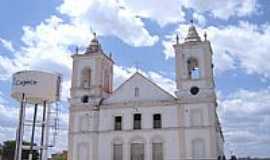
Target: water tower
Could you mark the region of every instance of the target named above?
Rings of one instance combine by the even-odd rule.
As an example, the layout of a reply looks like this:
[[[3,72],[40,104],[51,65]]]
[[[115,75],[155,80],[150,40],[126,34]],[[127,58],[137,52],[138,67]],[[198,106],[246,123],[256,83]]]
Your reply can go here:
[[[30,153],[28,159],[31,160],[35,149],[40,151],[40,160],[47,160],[47,152],[49,145],[49,130],[51,126],[50,123],[51,114],[52,114],[51,108],[52,104],[57,102],[60,98],[61,78],[60,74],[56,74],[38,71],[22,71],[14,74],[12,78],[12,89],[11,96],[17,100],[20,104],[19,121],[17,129],[16,138],[16,145],[15,156],[14,160],[22,160],[22,149],[30,150]],[[24,131],[25,127],[30,125],[31,129],[31,136],[30,145],[23,145]],[[40,131],[41,131],[40,142],[35,145],[35,135],[36,127],[39,127]],[[29,111],[27,110],[30,108],[34,108],[32,120],[26,119],[26,115]],[[37,120],[38,107],[41,109],[41,118],[38,122]]]

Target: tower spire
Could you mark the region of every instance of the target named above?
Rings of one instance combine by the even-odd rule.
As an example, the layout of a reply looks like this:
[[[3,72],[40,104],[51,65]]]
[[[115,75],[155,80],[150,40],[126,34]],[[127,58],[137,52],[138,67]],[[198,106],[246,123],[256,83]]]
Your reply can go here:
[[[190,24],[191,22],[189,29],[188,28],[188,33],[185,39],[185,42],[192,42],[201,41],[201,39],[198,34],[196,28],[193,23],[194,23],[192,18],[190,21]]]
[[[87,53],[94,53],[100,51],[98,50],[102,50],[101,47],[101,46],[97,38],[97,36],[96,32],[92,32],[93,36],[93,38],[90,43],[90,44],[87,48],[86,54]]]

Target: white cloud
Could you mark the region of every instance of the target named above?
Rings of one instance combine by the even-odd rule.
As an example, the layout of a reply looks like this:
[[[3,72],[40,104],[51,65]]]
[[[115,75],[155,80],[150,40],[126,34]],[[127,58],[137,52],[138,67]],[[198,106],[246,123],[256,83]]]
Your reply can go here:
[[[172,34],[173,35],[168,35],[164,38],[166,39],[162,41],[163,48],[163,52],[165,55],[165,59],[176,57],[175,56],[173,45],[174,44],[176,43],[176,35],[177,34],[180,32],[176,31],[176,33],[176,34]]]
[[[5,103],[5,101],[3,97],[4,96],[2,92],[0,90],[0,104]]]
[[[269,44],[270,38],[270,25],[255,25],[245,22],[240,22],[239,26],[213,27],[208,27],[206,32],[209,32],[209,38],[212,42],[214,51],[214,54],[216,54],[215,61],[216,59],[216,66],[219,59],[221,65],[223,60],[221,56],[226,55],[229,59],[223,61],[228,61],[231,62],[229,66],[219,66],[225,70],[226,68],[230,69],[234,66],[243,69],[248,73],[253,74],[253,73],[260,74],[266,77],[269,77],[270,66],[268,64],[269,59],[270,61],[270,56],[268,52],[270,48]]]
[[[235,153],[240,156],[249,156],[253,153],[260,154],[260,156],[267,156],[270,150],[265,148],[265,144],[269,145],[270,139],[270,128],[269,130],[270,122],[269,120],[270,116],[270,89],[266,89],[262,90],[254,91],[244,90],[240,90],[226,97],[219,96],[219,105],[220,115],[225,136],[227,154],[230,150],[234,150]]]
[[[71,65],[70,51],[67,48],[68,45],[73,44],[77,44],[83,41],[77,40],[83,38],[77,38],[86,33],[77,28],[77,30],[72,30],[74,26],[70,25],[66,25],[61,23],[61,19],[53,16],[42,23],[35,28],[28,26],[23,27],[24,33],[21,39],[25,45],[14,51],[14,58],[8,58],[0,55],[0,67],[1,79],[6,79],[11,76],[14,72],[21,70],[28,69],[33,69],[48,70],[48,71],[64,73],[69,72]],[[76,37],[74,32],[77,32]],[[57,65],[57,67],[55,66],[52,65]]]
[[[124,6],[129,9],[134,13],[142,17],[151,19],[157,22],[160,26],[164,26],[171,23],[175,23],[180,21],[184,21],[184,18],[185,14],[181,8],[181,2],[177,0],[163,1],[165,0],[151,0],[143,1],[143,2],[139,0],[123,0],[119,2],[121,6]]]
[[[17,117],[16,119],[17,113],[16,108],[12,107],[8,107],[5,105],[1,103],[0,106],[0,125],[3,127],[7,127],[7,128],[16,126],[16,125]]]
[[[11,74],[17,71],[17,64],[14,62],[15,61],[7,57],[1,56],[0,57],[0,80],[4,80],[11,79]]]
[[[268,52],[270,49],[268,42],[270,41],[270,25],[267,24],[263,25],[257,25],[251,24],[247,22],[241,22],[236,26],[232,26],[234,25],[216,27],[214,26],[209,26],[203,29],[204,28],[196,27],[200,35],[207,30],[208,38],[211,41],[214,54],[213,53],[213,58],[215,66],[215,70],[219,73],[229,70],[238,68],[243,69],[246,73],[251,74],[259,74],[265,77],[269,77],[270,67],[267,62],[270,60],[270,55]],[[174,57],[174,52],[172,46],[174,42],[174,35],[168,35],[166,41],[163,41],[164,53],[167,58]],[[176,32],[181,32],[181,39],[183,40],[187,33],[188,25],[181,24]]]
[[[0,44],[2,44],[4,48],[5,48],[9,51],[13,52],[16,50],[13,48],[13,44],[9,41],[0,37]]]
[[[205,17],[201,14],[199,14],[196,12],[194,12],[193,15],[193,19],[198,21],[198,24],[201,26],[205,26],[207,21]]]
[[[256,0],[241,0],[243,1],[231,0],[214,1],[212,0],[185,0],[184,2],[184,6],[188,8],[193,8],[196,12],[201,13],[205,13],[209,12],[215,17],[221,19],[226,20],[233,16],[241,17],[248,16],[259,12],[258,11],[259,6]]]
[[[249,16],[253,14],[257,14],[259,11],[259,5],[256,0],[247,0],[243,1],[227,0],[220,1],[204,0],[172,0],[168,1],[160,0],[150,0],[146,1],[140,0],[115,0],[119,5],[124,8],[129,10],[135,14],[144,18],[147,18],[155,21],[162,27],[166,25],[175,23],[185,21],[185,13],[183,8],[191,8],[195,11],[193,17],[198,20],[200,24],[205,25],[206,21],[204,15],[209,14],[214,17],[219,19],[226,20],[234,16],[241,17]]]
[[[60,18],[56,16],[52,16],[45,20],[35,27],[25,26],[23,28],[24,33],[21,39],[24,45],[16,50],[12,47],[12,43],[2,39],[3,44],[11,50],[13,51],[15,58],[11,58],[0,56],[0,72],[1,74],[0,79],[3,80],[8,79],[14,72],[25,69],[47,70],[53,72],[57,72],[64,73],[64,78],[70,76],[71,63],[70,52],[67,48],[71,45],[87,46],[92,36],[90,28],[96,28],[96,31],[102,35],[113,35],[119,38],[123,41],[134,46],[146,46],[153,45],[158,40],[158,36],[151,36],[148,31],[144,28],[144,24],[141,19],[137,17],[127,10],[120,9],[118,5],[115,1],[100,1],[102,0],[89,1],[81,0],[80,2],[73,0],[65,0],[58,8],[61,13],[70,16],[71,22],[65,22]]]
[[[61,19],[57,17],[53,16],[44,21],[39,25],[35,27],[25,26],[23,27],[24,33],[21,39],[25,45],[14,51],[14,59],[2,56],[0,56],[0,74],[1,72],[0,80],[6,80],[11,79],[11,74],[18,71],[28,69],[42,70],[44,71],[55,72],[63,74],[64,79],[63,86],[63,98],[65,101],[68,96],[70,83],[69,84],[72,61],[70,55],[72,54],[68,47],[72,45],[86,46],[88,42],[91,37],[90,30],[82,25],[78,26],[63,23]]]
[[[108,0],[94,0],[90,1],[84,0],[64,0],[64,3],[59,7],[59,11],[63,14],[70,16],[72,23],[79,25],[82,24],[88,27],[89,30],[92,27],[98,34],[105,35],[111,35],[117,37],[126,43],[133,46],[151,46],[155,44],[158,40],[158,36],[153,36],[145,29],[143,21],[128,9],[122,9],[116,1]]]

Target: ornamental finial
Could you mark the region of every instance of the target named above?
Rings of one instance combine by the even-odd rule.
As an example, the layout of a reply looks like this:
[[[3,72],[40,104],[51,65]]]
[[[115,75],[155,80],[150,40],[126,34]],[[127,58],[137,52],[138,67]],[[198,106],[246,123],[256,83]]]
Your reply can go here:
[[[204,35],[204,40],[207,41],[207,32],[205,30]]]
[[[78,54],[79,52],[79,47],[77,45],[75,48],[75,54]]]
[[[190,22],[192,26],[194,22],[193,17],[190,21]]]

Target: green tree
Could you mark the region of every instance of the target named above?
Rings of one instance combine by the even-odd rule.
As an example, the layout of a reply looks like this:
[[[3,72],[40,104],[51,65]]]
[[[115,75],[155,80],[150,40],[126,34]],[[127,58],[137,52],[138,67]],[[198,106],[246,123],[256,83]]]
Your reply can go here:
[[[5,141],[3,145],[2,154],[2,159],[5,160],[14,160],[15,151],[16,145],[16,141],[14,140],[8,140],[10,141]],[[28,150],[23,150],[22,153],[22,159],[28,159],[28,158],[30,151]],[[33,160],[38,160],[39,155],[38,151],[34,150],[33,156]],[[31,144],[27,142],[23,142],[24,145],[28,145]]]
[[[2,157],[3,160],[10,160],[14,159],[14,158],[16,143],[15,141],[6,141],[3,143],[3,147],[2,152],[3,152]]]
[[[3,152],[2,148],[2,144],[0,144],[0,158],[2,156]]]
[[[53,160],[65,160],[65,157],[63,156],[58,156]]]

